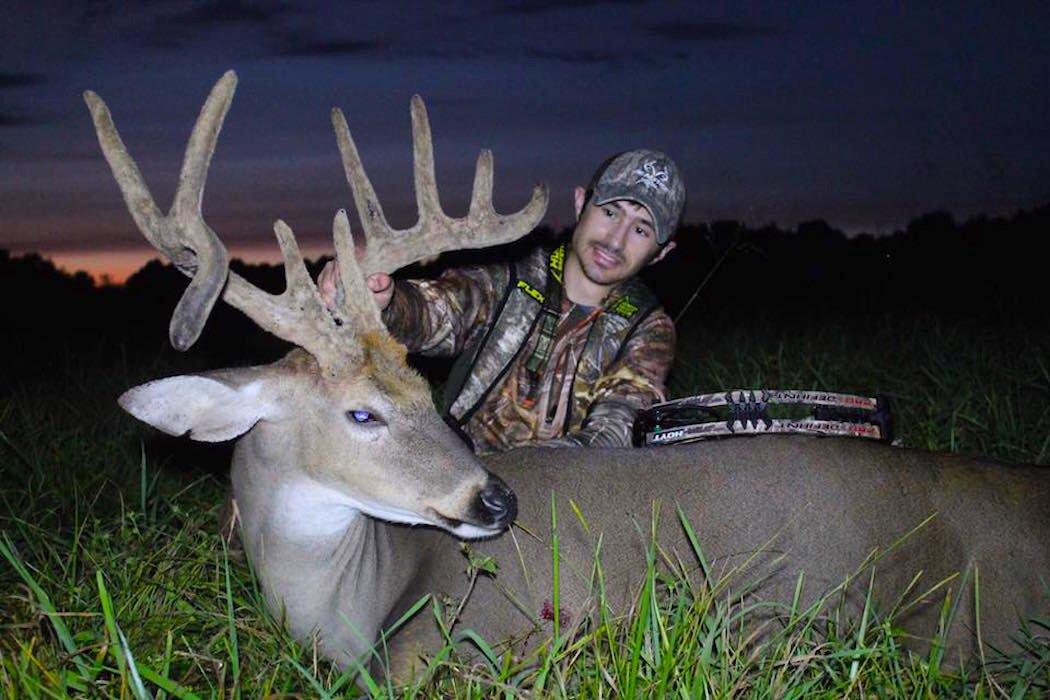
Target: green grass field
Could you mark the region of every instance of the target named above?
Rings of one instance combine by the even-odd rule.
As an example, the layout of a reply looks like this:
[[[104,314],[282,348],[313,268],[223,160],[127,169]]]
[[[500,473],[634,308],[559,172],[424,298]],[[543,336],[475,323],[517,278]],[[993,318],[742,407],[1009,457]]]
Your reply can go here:
[[[246,563],[226,554],[217,526],[229,449],[164,438],[120,412],[113,398],[139,381],[179,371],[167,355],[145,362],[89,353],[65,358],[45,378],[12,377],[13,393],[0,398],[0,689],[5,698],[90,697],[332,697],[358,693],[358,683],[381,695],[506,697],[521,693],[600,697],[933,697],[1046,697],[1050,691],[1050,621],[1036,621],[1022,635],[1032,653],[962,669],[935,650],[921,657],[906,651],[892,617],[865,616],[852,622],[797,608],[785,610],[785,626],[760,647],[749,644],[737,624],[747,610],[723,597],[723,582],[649,565],[632,617],[620,621],[601,614],[583,628],[566,631],[530,659],[512,659],[481,641],[485,654],[469,663],[445,652],[434,659],[432,675],[416,688],[395,690],[353,670],[342,672],[287,636],[267,612]],[[860,327],[829,326],[771,331],[759,321],[731,331],[685,330],[671,387],[673,396],[743,387],[814,388],[888,394],[893,401],[898,434],[905,445],[1046,464],[1050,457],[1050,332],[1015,327],[884,320]],[[437,615],[431,601],[422,601],[418,615]]]

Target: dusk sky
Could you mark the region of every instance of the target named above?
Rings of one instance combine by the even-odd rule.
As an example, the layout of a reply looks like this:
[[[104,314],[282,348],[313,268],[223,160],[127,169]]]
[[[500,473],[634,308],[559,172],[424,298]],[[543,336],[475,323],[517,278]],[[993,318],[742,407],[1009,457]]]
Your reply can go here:
[[[1001,214],[1050,202],[1050,9],[1045,2],[858,2],[794,3],[604,2],[593,0],[416,3],[372,2],[44,2],[9,2],[0,33],[0,249],[44,252],[66,267],[123,276],[152,255],[132,222],[99,149],[81,92],[90,88],[102,95],[162,209],[168,209],[188,133],[211,85],[230,67],[239,72],[240,84],[217,148],[204,200],[206,218],[237,256],[274,259],[272,220],[286,219],[311,256],[329,250],[332,213],[351,204],[329,120],[330,107],[341,106],[392,224],[405,227],[415,221],[408,100],[416,92],[426,100],[434,133],[439,186],[449,214],[464,214],[478,149],[495,151],[497,209],[510,212],[525,204],[534,181],[547,181],[553,194],[546,222],[558,228],[572,221],[571,187],[586,182],[597,163],[616,152],[641,146],[665,151],[679,163],[688,187],[687,222],[732,218],[756,225],[822,218],[847,231],[889,232],[921,213],[943,208],[962,218],[978,213]]]

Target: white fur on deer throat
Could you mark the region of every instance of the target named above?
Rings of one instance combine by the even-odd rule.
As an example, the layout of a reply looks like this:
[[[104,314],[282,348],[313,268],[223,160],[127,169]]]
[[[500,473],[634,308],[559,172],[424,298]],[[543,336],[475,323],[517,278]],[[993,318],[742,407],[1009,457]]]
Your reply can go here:
[[[337,536],[345,532],[356,518],[366,514],[388,522],[411,525],[430,525],[449,530],[457,537],[468,540],[488,538],[500,533],[503,529],[485,528],[467,523],[460,523],[452,526],[428,520],[411,511],[354,498],[309,478],[301,478],[285,483],[279,488],[276,503],[275,526],[284,536],[294,540],[307,540]]]
[[[282,484],[278,492],[275,513],[275,525],[280,532],[289,538],[303,540],[336,536],[346,531],[355,518],[365,514],[390,522],[415,525],[430,523],[411,511],[357,499],[322,484],[310,478],[299,478]]]

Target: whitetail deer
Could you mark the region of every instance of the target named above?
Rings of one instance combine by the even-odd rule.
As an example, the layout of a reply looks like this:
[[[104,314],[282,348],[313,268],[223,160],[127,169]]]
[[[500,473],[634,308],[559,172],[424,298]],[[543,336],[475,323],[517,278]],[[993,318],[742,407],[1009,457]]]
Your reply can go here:
[[[647,524],[655,501],[665,504],[658,537],[667,557],[694,561],[673,507],[689,518],[710,561],[722,568],[747,560],[762,583],[750,595],[789,600],[799,571],[804,571],[809,593],[837,585],[875,552],[884,551],[920,522],[926,524],[876,563],[877,605],[965,570],[980,573],[980,611],[976,609],[972,585],[950,584],[963,601],[949,641],[970,650],[978,628],[988,643],[1004,644],[1020,619],[1046,610],[1045,576],[1050,574],[1050,474],[1038,467],[1012,466],[852,441],[804,437],[754,438],[667,448],[603,450],[522,450],[479,461],[437,416],[425,381],[405,363],[405,350],[387,334],[363,279],[448,250],[497,244],[526,234],[546,211],[547,192],[538,185],[526,207],[512,216],[497,215],[491,205],[492,161],[486,150],[479,159],[469,216],[452,220],[441,210],[434,178],[431,134],[422,102],[413,97],[414,174],[420,218],[415,228],[398,232],[387,224],[342,115],[332,112],[346,174],[367,236],[357,255],[345,211],[335,215],[334,240],[344,293],[336,311],[325,308],[284,222],[274,225],[285,262],[287,290],[277,297],[263,292],[228,270],[224,248],[199,211],[206,173],[237,79],[230,71],[213,88],[192,131],[171,214],[161,215],[99,96],[85,93],[101,145],[134,220],[149,241],[193,280],[171,319],[171,341],[180,350],[192,344],[219,294],[265,329],[300,346],[273,365],[166,378],[131,389],[119,401],[127,411],[165,432],[204,441],[238,440],[231,475],[246,550],[272,609],[299,639],[316,635],[323,653],[342,664],[368,654],[382,631],[424,594],[459,596],[467,585],[457,539],[490,538],[474,545],[501,564],[496,576],[480,580],[459,619],[491,641],[543,639],[553,597],[551,547],[546,540],[553,492],[560,510],[561,624],[585,619],[595,597],[591,577],[596,538],[600,537],[605,596],[619,610],[626,609],[645,562]],[[419,614],[385,643],[393,674],[411,674],[423,655],[441,646],[443,640],[430,615]],[[918,602],[897,620],[920,638],[933,635],[942,592]],[[531,535],[498,537],[516,519]],[[575,507],[588,522],[569,515]]]

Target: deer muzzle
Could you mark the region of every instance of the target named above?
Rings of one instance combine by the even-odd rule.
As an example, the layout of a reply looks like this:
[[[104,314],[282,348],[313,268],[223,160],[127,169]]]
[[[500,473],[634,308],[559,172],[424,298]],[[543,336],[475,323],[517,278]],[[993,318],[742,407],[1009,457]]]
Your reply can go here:
[[[494,528],[505,529],[514,521],[517,515],[517,499],[514,493],[503,480],[494,475],[490,475],[487,484],[478,494],[474,501],[473,508],[473,514],[477,521]]]

